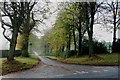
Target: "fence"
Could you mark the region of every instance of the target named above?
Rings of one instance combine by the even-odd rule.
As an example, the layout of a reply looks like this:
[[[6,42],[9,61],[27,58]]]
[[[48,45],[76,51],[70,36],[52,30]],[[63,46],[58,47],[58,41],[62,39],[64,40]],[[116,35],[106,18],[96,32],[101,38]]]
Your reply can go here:
[[[8,54],[9,50],[0,50],[0,58],[4,58],[8,56]],[[17,57],[21,55],[21,50],[16,50],[14,56]]]

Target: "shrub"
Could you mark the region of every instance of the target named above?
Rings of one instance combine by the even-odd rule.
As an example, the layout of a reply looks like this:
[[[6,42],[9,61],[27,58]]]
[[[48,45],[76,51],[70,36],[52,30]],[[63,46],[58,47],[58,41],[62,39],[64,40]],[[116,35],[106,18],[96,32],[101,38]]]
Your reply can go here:
[[[103,42],[99,42],[96,40],[93,41],[94,52],[98,54],[103,53],[108,53],[108,51],[106,46]],[[87,39],[83,39],[82,44],[82,54],[84,55],[89,54],[89,41]]]
[[[94,52],[98,54],[101,53],[108,53],[107,48],[104,43],[96,41],[92,42],[94,43]]]
[[[117,54],[117,52],[120,53],[120,39],[118,39],[115,43],[115,50],[114,50]]]
[[[63,56],[67,58],[77,55],[77,51],[73,50],[67,50],[69,51],[65,51],[64,53],[65,55]]]

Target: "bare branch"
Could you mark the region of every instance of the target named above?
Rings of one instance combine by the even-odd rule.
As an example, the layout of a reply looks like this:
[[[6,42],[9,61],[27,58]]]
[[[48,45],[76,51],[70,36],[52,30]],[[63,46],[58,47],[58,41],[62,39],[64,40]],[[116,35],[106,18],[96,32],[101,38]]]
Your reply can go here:
[[[12,25],[11,25],[7,23],[2,20],[2,24],[7,26],[11,28],[12,28]]]
[[[33,3],[30,7],[30,12],[32,10],[35,4],[36,4],[38,3],[34,2]]]
[[[120,25],[120,21],[117,25],[117,28],[120,28],[119,25]]]
[[[5,35],[6,29],[4,26],[3,20],[2,22],[2,28],[4,29],[3,34],[4,37],[9,41],[10,41],[12,40]]]

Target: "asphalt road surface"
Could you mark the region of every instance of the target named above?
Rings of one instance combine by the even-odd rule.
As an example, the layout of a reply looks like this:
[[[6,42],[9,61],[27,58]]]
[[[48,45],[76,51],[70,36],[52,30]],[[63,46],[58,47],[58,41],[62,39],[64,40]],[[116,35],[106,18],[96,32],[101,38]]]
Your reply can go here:
[[[38,55],[39,57],[42,62],[42,64],[41,64],[36,67],[32,69],[20,72],[17,72],[13,73],[3,76],[3,78],[118,78],[118,71],[120,71],[118,67],[116,66],[89,66],[83,65],[67,64],[59,62],[58,62],[54,60],[49,59],[43,56],[40,56],[38,54],[38,53],[34,51],[35,54]]]

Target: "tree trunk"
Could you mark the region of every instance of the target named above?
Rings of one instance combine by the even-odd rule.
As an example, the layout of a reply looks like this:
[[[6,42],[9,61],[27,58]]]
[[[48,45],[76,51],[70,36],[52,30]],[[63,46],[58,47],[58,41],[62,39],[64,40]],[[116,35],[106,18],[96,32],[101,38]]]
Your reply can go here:
[[[64,52],[64,46],[63,44],[61,51]]]
[[[28,49],[29,41],[29,34],[24,34],[24,38],[22,48],[22,56],[25,57],[29,57]]]
[[[93,40],[91,34],[89,37],[89,57],[93,57],[94,55],[93,44]]]
[[[81,45],[82,41],[81,30],[81,22],[78,23],[80,23],[79,26],[78,30],[79,36],[79,43],[78,41],[79,44],[77,56],[79,56],[82,52],[81,51],[82,43]]]
[[[78,56],[81,54],[82,54],[81,49],[82,46],[81,41],[82,43],[81,33],[79,33],[79,44],[78,53],[77,57]]]
[[[27,18],[23,26],[24,28],[23,32],[24,38],[22,48],[22,56],[25,57],[29,57],[28,48],[29,41],[29,37],[30,29],[29,30],[30,24],[30,12],[28,11],[27,15],[26,13],[27,17]]]
[[[17,41],[18,32],[19,28],[17,27],[15,27],[12,34],[12,38],[10,42],[10,47],[7,59],[9,61],[13,61],[14,59],[14,55]]]
[[[71,44],[71,33],[69,33],[68,45],[68,50],[70,50]]]
[[[93,40],[93,30],[94,18],[94,14],[91,13],[91,17],[90,30],[88,31],[90,31],[88,35],[89,37],[89,57],[93,57],[95,54],[94,53]]]
[[[116,15],[114,15],[114,27],[113,34],[113,38],[112,49],[112,53],[116,52],[115,48],[116,49],[115,41],[116,43]]]
[[[76,52],[76,38],[75,33],[75,29],[73,27],[73,33],[74,45],[74,49]]]
[[[68,32],[67,43],[66,47],[67,51],[69,51],[71,46],[71,32]]]
[[[112,48],[112,53],[117,52],[115,50],[116,46],[115,48],[116,36],[116,32],[114,29],[113,36]]]
[[[95,2],[90,2],[88,6],[87,2],[85,6],[85,11],[86,15],[85,13],[86,17],[86,29],[88,34],[89,42],[89,57],[92,57],[96,54],[94,54],[93,41],[93,28],[94,22],[95,8],[96,2],[94,3]],[[90,12],[91,19],[89,18],[89,14]],[[89,6],[90,9],[88,9]]]

